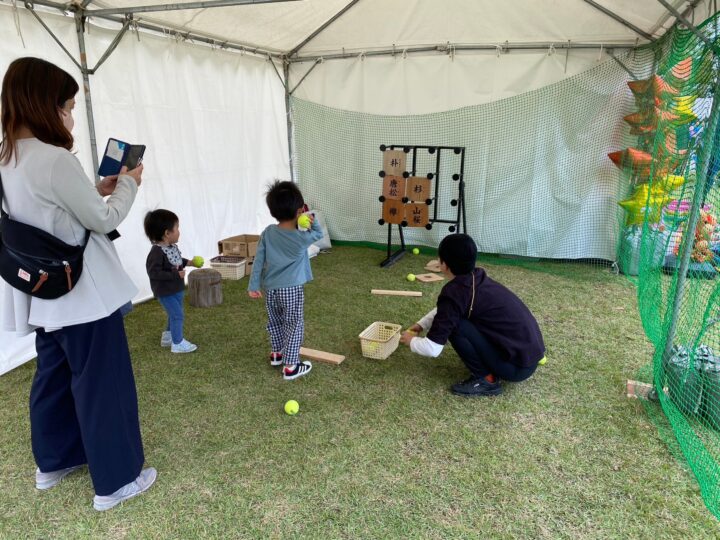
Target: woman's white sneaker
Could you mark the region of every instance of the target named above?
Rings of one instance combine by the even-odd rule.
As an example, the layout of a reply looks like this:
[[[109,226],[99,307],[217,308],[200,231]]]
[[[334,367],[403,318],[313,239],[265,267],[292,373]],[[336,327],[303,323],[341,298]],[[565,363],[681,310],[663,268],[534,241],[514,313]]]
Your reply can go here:
[[[169,331],[165,331],[162,333],[161,340],[161,347],[169,347],[172,345],[172,341],[171,332]]]
[[[157,472],[155,468],[150,467],[142,470],[139,476],[134,481],[127,484],[112,494],[107,496],[95,496],[93,502],[94,509],[98,511],[104,511],[112,508],[122,502],[138,495],[150,488],[157,478]]]
[[[67,475],[81,468],[84,465],[80,465],[51,472],[41,472],[39,468],[36,471],[36,489],[43,490],[50,489],[56,485]]]

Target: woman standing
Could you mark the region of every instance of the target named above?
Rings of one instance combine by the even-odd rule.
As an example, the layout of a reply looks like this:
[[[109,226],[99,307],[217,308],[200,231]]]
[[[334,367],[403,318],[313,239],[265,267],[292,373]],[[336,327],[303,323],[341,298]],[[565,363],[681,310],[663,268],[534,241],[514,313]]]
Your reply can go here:
[[[37,465],[36,488],[49,490],[68,474],[87,463],[95,490],[94,509],[105,510],[148,489],[158,476],[154,468],[142,469],[144,456],[139,424],[136,389],[120,307],[136,295],[136,288],[123,269],[116,251],[108,236],[127,216],[141,183],[142,165],[131,171],[123,169],[118,177],[106,177],[95,187],[73,154],[72,112],[79,86],[67,72],[42,59],[26,57],[13,61],[4,76],[0,98],[1,143],[0,148],[0,176],[4,190],[3,206],[13,220],[37,227],[72,245],[82,245],[88,229],[91,233],[84,254],[84,269],[76,285],[65,295],[53,300],[36,299],[0,282],[6,289],[0,311],[3,329],[23,335],[36,332],[37,366],[30,394],[30,413],[32,448]]]

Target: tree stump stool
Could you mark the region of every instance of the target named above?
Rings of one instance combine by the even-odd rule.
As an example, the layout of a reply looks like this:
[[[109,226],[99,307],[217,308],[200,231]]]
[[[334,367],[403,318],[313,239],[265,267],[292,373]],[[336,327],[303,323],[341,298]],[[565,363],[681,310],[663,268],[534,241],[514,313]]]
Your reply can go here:
[[[188,277],[189,291],[189,302],[191,306],[198,307],[211,307],[222,304],[223,299],[222,292],[222,279],[219,271],[211,269],[199,269],[191,272]]]

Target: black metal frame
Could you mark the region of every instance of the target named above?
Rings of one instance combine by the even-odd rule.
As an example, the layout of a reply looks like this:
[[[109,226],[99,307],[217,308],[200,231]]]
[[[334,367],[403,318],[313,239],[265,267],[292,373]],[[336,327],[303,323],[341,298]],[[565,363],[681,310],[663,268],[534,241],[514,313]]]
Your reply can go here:
[[[428,204],[434,204],[433,214],[425,228],[431,229],[433,223],[451,223],[450,232],[467,232],[465,201],[465,181],[464,176],[465,154],[466,148],[457,146],[400,145],[380,145],[380,151],[401,149],[407,154],[412,153],[412,169],[403,173],[403,177],[417,176],[417,149],[424,149],[435,155],[435,172],[427,175],[428,179],[435,180],[434,196],[428,199]],[[460,155],[460,172],[452,175],[452,180],[458,182],[458,197],[450,202],[457,207],[457,214],[454,220],[438,218],[438,212],[440,192],[441,164],[441,156],[443,149]],[[388,222],[387,257],[380,263],[380,267],[389,267],[403,257],[406,251],[403,227],[408,224],[404,222],[398,225],[401,246],[394,254],[392,250],[392,224]],[[384,177],[386,172],[380,171],[379,176]],[[383,225],[385,221],[381,218],[378,224]],[[385,198],[381,196],[379,200],[383,202]],[[407,203],[407,196],[402,201]]]

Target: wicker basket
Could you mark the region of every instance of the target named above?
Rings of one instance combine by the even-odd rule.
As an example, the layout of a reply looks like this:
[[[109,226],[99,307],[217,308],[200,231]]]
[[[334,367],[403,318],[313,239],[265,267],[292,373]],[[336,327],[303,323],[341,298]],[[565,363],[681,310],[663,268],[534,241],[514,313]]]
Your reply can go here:
[[[383,322],[374,322],[359,335],[361,341],[362,355],[365,357],[375,359],[386,359],[393,353],[399,344],[401,325]]]
[[[215,256],[210,261],[210,266],[214,269],[220,272],[222,279],[239,280],[245,276],[245,259],[241,257],[225,256]]]

